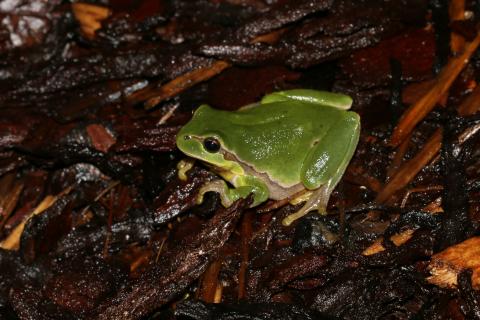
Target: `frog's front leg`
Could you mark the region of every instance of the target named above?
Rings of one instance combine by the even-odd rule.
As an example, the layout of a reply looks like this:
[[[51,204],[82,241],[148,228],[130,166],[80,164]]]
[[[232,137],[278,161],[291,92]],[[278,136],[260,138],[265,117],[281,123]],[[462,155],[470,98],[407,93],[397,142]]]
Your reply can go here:
[[[331,194],[343,175],[355,151],[359,139],[360,129],[360,120],[358,114],[351,112],[347,112],[337,124],[333,125],[321,141],[308,154],[303,164],[301,172],[301,179],[306,188],[314,191],[303,207],[297,212],[287,217],[283,220],[283,224],[287,226],[304,215],[313,210],[317,210],[321,214],[325,214],[329,199]]]
[[[235,177],[234,181],[235,187],[230,189],[225,181],[220,179],[209,182],[202,187],[201,188],[197,199],[197,203],[203,202],[203,197],[206,192],[217,192],[220,196],[221,203],[225,207],[229,207],[238,199],[247,197],[251,194],[253,194],[253,200],[252,207],[257,205],[267,200],[269,195],[268,190],[264,183],[260,180],[254,177],[248,176]]]
[[[249,192],[245,188],[237,189],[229,188],[224,180],[216,180],[209,182],[202,187],[199,191],[197,199],[197,203],[199,204],[203,202],[203,198],[205,193],[210,192],[215,192],[219,194],[221,202],[224,207],[229,207],[237,200],[241,198],[248,196]]]

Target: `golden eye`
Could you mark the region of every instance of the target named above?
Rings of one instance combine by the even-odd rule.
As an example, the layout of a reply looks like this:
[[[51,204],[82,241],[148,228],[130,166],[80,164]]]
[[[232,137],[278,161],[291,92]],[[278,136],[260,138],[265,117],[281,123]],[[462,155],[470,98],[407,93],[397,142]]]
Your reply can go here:
[[[220,144],[218,140],[212,137],[207,137],[203,142],[204,148],[209,152],[214,153],[219,151],[220,149]]]

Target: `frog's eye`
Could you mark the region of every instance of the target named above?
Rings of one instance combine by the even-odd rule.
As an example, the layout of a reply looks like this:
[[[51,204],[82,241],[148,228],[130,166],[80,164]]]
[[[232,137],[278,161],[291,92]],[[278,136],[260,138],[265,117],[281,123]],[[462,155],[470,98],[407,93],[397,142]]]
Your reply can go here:
[[[218,140],[212,137],[207,137],[203,142],[204,148],[209,152],[214,153],[219,151],[220,149],[220,144]]]

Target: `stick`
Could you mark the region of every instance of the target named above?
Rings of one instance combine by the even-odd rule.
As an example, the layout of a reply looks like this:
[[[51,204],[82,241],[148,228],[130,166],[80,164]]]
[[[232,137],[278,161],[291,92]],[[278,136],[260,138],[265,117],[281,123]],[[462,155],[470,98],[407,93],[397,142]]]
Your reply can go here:
[[[473,41],[467,45],[463,53],[457,57],[451,58],[447,65],[443,69],[439,75],[435,84],[420,100],[405,111],[396,127],[395,128],[391,138],[390,145],[396,147],[405,140],[419,122],[421,122],[425,117],[434,107],[440,98],[442,96],[448,91],[453,82],[469,61],[470,57],[476,50],[480,43],[480,34],[477,33],[477,35]]]

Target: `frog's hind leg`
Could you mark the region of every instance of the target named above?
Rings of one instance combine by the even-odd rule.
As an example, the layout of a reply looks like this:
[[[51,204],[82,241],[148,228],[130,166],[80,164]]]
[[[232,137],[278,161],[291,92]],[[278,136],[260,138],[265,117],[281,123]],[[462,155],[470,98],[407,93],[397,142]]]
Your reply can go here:
[[[360,129],[360,120],[358,115],[349,111],[343,115],[341,120],[329,130],[327,134],[323,137],[322,142],[310,151],[306,158],[302,168],[301,179],[306,188],[313,191],[313,193],[302,208],[297,212],[287,217],[283,220],[283,224],[287,226],[297,219],[303,216],[313,210],[318,210],[321,214],[325,214],[329,198],[335,187],[341,179],[355,151],[359,139]]]
[[[281,223],[285,226],[289,226],[293,222],[298,219],[302,217],[311,211],[316,210],[321,214],[326,214],[326,210],[329,199],[332,192],[335,186],[333,186],[330,182],[323,185],[317,189],[312,193],[310,197],[300,210],[286,217]]]
[[[330,92],[307,89],[291,89],[293,90],[280,91],[269,94],[263,97],[261,101],[261,104],[276,102],[289,101],[297,101],[310,103],[324,106],[328,106],[343,110],[349,110],[352,104],[352,98],[346,95],[339,93]]]

